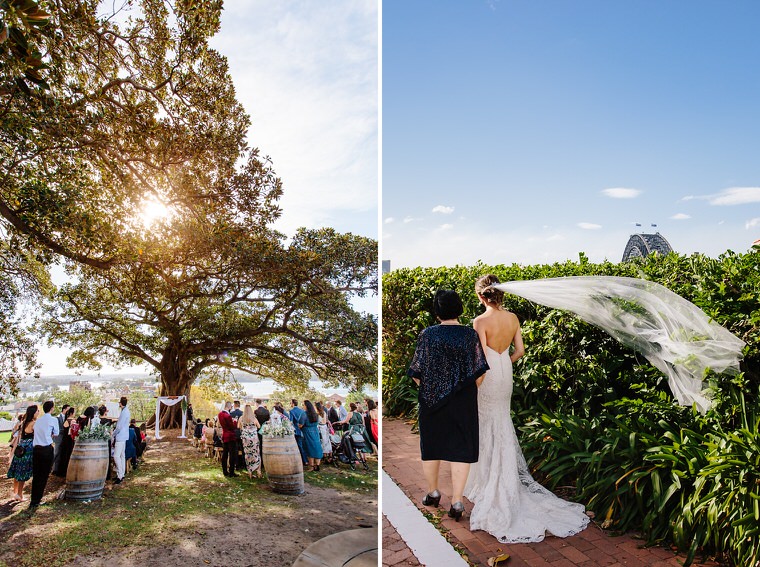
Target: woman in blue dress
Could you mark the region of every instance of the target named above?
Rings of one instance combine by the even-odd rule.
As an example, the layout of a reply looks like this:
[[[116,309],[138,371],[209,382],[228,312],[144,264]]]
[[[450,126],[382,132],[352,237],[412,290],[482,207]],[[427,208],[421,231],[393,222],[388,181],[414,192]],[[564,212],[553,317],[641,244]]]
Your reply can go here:
[[[320,471],[319,466],[323,455],[323,451],[318,428],[318,423],[319,419],[315,408],[311,401],[305,399],[304,404],[307,419],[305,424],[300,426],[303,434],[304,451],[308,459],[308,463],[312,468],[313,471]]]
[[[7,477],[13,479],[13,488],[12,495],[13,499],[20,501],[24,501],[23,492],[24,485],[32,476],[32,464],[33,442],[34,434],[33,427],[39,413],[38,405],[31,405],[27,409],[21,426],[13,440],[10,453],[12,459],[7,473]],[[19,457],[14,455],[16,447],[22,447],[24,451],[23,455]]]

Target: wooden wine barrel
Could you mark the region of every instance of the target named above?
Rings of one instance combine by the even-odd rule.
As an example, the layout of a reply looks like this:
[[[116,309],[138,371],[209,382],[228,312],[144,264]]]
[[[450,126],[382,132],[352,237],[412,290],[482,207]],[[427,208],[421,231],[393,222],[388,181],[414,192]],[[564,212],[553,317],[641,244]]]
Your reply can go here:
[[[298,447],[294,435],[289,435],[282,437],[263,436],[262,460],[270,484],[275,492],[290,495],[296,495],[304,493],[304,486],[303,465]]]
[[[105,484],[109,461],[109,446],[107,441],[95,440],[77,440],[73,448],[67,472],[64,498],[72,500],[95,500],[101,498]]]

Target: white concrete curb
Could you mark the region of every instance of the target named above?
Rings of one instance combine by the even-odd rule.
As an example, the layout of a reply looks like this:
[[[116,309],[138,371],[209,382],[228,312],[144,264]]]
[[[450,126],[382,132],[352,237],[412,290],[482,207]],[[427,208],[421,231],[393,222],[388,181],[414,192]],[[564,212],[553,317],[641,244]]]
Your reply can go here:
[[[461,557],[435,527],[431,525],[418,509],[400,489],[386,472],[382,470],[382,512],[406,543],[422,565],[430,567],[468,567],[468,563]]]

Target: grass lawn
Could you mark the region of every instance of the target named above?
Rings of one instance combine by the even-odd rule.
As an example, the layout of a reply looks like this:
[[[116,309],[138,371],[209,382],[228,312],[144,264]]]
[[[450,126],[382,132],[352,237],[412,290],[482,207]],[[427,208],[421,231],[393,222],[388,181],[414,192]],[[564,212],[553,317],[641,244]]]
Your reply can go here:
[[[5,432],[0,432],[0,444],[4,443],[8,443],[10,440],[11,433],[12,432],[9,431]]]
[[[146,454],[146,462],[127,476],[125,482],[111,490],[109,482],[103,499],[92,503],[75,503],[63,500],[52,500],[34,513],[27,511],[25,502],[0,520],[0,532],[6,533],[0,553],[0,565],[19,566],[75,562],[79,565],[107,563],[129,556],[136,564],[158,562],[189,562],[199,560],[203,563],[261,565],[276,564],[289,549],[289,565],[308,544],[332,533],[358,527],[377,527],[377,462],[372,460],[369,471],[323,466],[321,472],[305,472],[306,494],[302,496],[286,496],[272,493],[266,479],[249,479],[246,473],[231,479],[222,477],[220,465],[200,455],[185,442],[175,440],[155,444]],[[233,548],[240,548],[244,554],[235,559]]]

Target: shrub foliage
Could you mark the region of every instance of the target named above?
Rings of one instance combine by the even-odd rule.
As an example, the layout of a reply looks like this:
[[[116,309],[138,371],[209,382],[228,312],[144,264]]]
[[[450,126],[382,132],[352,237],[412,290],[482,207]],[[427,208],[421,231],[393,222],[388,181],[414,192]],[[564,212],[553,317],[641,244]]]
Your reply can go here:
[[[760,249],[743,254],[729,251],[716,259],[700,255],[655,255],[633,262],[591,264],[582,253],[579,261],[535,266],[485,266],[402,269],[383,276],[383,395],[386,415],[416,416],[416,387],[405,375],[420,330],[434,323],[430,299],[438,288],[456,289],[461,295],[466,309],[461,321],[467,324],[482,311],[473,290],[476,278],[492,272],[503,281],[586,275],[634,276],[656,281],[700,307],[705,313],[746,342],[741,372],[738,376],[712,375],[705,377],[714,394],[714,407],[705,415],[676,404],[667,386],[666,378],[640,355],[567,312],[546,308],[515,296],[505,295],[505,307],[520,317],[527,354],[515,364],[515,383],[512,404],[513,418],[522,435],[523,450],[535,473],[549,486],[576,485],[578,500],[583,501],[605,528],[640,531],[649,544],[669,542],[688,554],[688,565],[697,553],[719,555],[737,566],[760,566],[760,281]]]

